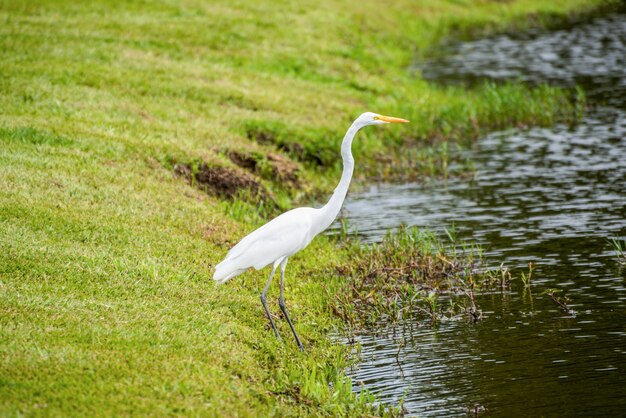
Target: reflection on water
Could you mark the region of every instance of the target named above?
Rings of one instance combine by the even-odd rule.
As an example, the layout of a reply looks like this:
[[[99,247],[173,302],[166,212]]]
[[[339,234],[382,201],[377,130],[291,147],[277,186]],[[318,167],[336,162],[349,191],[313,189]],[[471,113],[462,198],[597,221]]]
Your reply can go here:
[[[584,84],[597,104],[578,126],[495,133],[482,139],[467,153],[478,169],[476,181],[451,180],[426,184],[380,185],[350,199],[346,204],[350,223],[368,241],[378,241],[387,229],[402,224],[425,226],[439,232],[454,222],[458,236],[480,242],[487,250],[488,259],[523,268],[530,260],[536,264],[533,293],[524,293],[519,286],[509,293],[484,295],[477,299],[487,318],[474,326],[463,322],[444,322],[436,328],[414,322],[395,325],[381,324],[376,330],[361,330],[356,336],[362,347],[362,363],[350,373],[356,384],[376,392],[382,400],[395,403],[403,399],[408,412],[435,416],[464,414],[469,406],[479,404],[487,408],[490,415],[566,416],[575,415],[622,415],[626,409],[626,272],[619,268],[606,237],[626,237],[626,16],[616,15],[552,33],[513,38],[503,36],[457,45],[456,53],[438,66],[431,64],[428,76],[448,80],[460,80],[469,77],[520,77],[531,81],[546,80]],[[551,287],[561,289],[570,296],[575,315],[564,314],[541,290]]]

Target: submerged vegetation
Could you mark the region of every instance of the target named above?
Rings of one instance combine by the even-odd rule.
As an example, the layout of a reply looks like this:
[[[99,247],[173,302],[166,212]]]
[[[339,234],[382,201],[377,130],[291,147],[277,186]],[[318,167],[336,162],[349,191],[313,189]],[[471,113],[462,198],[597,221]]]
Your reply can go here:
[[[336,241],[320,236],[304,253],[290,261],[289,305],[307,353],[273,339],[257,299],[267,272],[251,272],[221,287],[211,282],[211,268],[233,243],[278,211],[317,197],[335,187],[339,168],[338,143],[348,124],[365,109],[411,119],[414,123],[397,130],[371,130],[360,135],[355,145],[359,176],[389,178],[398,175],[445,175],[453,160],[447,141],[466,142],[491,129],[576,119],[582,101],[556,88],[485,84],[472,89],[433,86],[406,70],[416,55],[454,34],[545,24],[555,17],[590,10],[604,2],[592,0],[560,0],[393,2],[381,13],[380,2],[316,1],[313,6],[296,2],[115,1],[81,2],[66,0],[0,0],[0,402],[1,415],[197,415],[248,416],[359,415],[395,413],[372,406],[372,395],[356,395],[341,371],[349,362],[349,349],[329,341],[327,333],[341,325],[330,309],[334,297],[348,290],[326,267],[330,265],[348,275],[366,273],[358,267],[343,266],[350,250],[361,263],[368,257],[394,256],[400,269],[402,255],[432,247],[416,268],[433,266],[446,272],[425,294],[432,312],[441,313],[440,290],[481,283],[485,278],[460,253],[457,259],[437,250],[437,242],[425,235],[409,245],[410,234],[391,239],[391,248],[338,250]],[[373,287],[386,285],[373,275],[367,279]],[[352,296],[368,301],[363,292]]]

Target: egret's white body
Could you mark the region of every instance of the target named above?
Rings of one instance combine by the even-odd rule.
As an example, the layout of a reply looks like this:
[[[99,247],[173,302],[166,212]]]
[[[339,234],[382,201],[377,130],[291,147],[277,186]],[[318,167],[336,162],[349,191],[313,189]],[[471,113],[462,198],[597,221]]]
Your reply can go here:
[[[239,243],[228,252],[224,260],[215,267],[214,281],[223,283],[253,267],[258,270],[268,265],[273,264],[271,273],[261,296],[261,300],[276,335],[280,337],[265,302],[265,296],[277,267],[281,265],[281,282],[279,303],[301,350],[302,346],[285,308],[283,295],[284,283],[284,273],[288,258],[306,247],[316,235],[328,228],[338,215],[348,190],[354,168],[354,161],[351,151],[352,142],[357,132],[364,126],[388,123],[409,122],[405,120],[367,112],[358,117],[349,128],[342,142],[341,149],[343,168],[341,179],[328,203],[319,209],[306,207],[294,209],[280,215],[243,238]]]
[[[224,260],[216,266],[214,280],[222,283],[244,272],[250,268],[261,269],[273,262],[275,269],[283,260],[305,248],[319,232],[313,228],[321,210],[307,207],[293,209],[280,215],[245,237],[234,247],[228,252]]]

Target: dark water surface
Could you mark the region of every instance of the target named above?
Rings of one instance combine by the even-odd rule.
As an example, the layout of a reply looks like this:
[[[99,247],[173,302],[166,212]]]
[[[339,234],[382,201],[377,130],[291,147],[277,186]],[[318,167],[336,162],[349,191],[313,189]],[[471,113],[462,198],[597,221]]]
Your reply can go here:
[[[486,78],[523,80],[584,87],[593,104],[580,125],[495,133],[482,139],[467,153],[478,170],[475,182],[457,179],[426,184],[380,185],[351,198],[345,205],[350,225],[369,241],[380,241],[386,230],[402,223],[427,227],[440,232],[454,222],[458,236],[483,244],[488,259],[521,270],[530,260],[536,264],[531,294],[514,284],[511,292],[483,295],[477,300],[486,318],[474,326],[464,321],[444,322],[435,328],[414,322],[391,325],[382,323],[377,329],[360,330],[355,337],[362,347],[362,363],[350,373],[356,384],[377,393],[382,400],[394,404],[403,399],[408,413],[423,416],[463,415],[476,403],[488,409],[479,414],[494,416],[626,416],[626,268],[620,268],[607,237],[626,237],[626,15],[619,14],[586,22],[561,30],[513,37],[505,35],[451,46],[451,54],[443,61],[430,63],[421,70],[426,77],[442,82],[470,82]],[[572,300],[573,315],[565,313],[540,291],[549,288],[562,289]]]

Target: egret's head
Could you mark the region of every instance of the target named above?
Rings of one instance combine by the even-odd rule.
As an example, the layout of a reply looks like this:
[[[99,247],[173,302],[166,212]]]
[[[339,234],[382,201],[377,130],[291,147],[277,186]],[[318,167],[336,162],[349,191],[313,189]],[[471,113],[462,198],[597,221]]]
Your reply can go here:
[[[408,123],[409,121],[404,119],[393,117],[385,116],[378,114],[370,112],[366,112],[359,116],[356,121],[359,125],[364,126],[383,124],[390,123]]]

